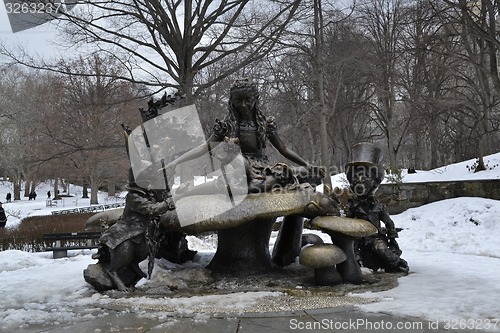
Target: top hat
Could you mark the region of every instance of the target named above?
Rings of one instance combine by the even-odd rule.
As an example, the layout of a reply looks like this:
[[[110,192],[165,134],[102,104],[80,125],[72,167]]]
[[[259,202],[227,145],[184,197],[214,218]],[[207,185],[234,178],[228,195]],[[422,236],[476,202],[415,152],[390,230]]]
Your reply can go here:
[[[369,166],[380,165],[382,158],[382,154],[380,149],[372,143],[366,142],[362,142],[354,145],[352,149],[351,162],[346,165],[349,166]]]

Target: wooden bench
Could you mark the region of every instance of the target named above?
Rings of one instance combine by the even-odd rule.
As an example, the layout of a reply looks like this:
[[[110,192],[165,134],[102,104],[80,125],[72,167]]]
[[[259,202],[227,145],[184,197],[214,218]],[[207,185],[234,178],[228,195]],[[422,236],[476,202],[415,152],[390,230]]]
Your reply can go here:
[[[44,242],[51,243],[51,246],[45,248],[45,251],[52,251],[54,259],[60,258],[67,257],[67,251],[70,250],[93,249],[98,247],[98,240],[102,234],[99,232],[74,232],[72,233],[64,233],[44,234],[43,238]]]

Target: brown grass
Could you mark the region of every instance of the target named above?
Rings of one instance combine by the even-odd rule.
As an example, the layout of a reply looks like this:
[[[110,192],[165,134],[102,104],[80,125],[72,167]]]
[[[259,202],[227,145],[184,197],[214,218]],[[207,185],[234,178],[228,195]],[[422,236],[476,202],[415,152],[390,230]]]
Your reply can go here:
[[[55,215],[43,216],[34,216],[23,219],[17,228],[6,228],[0,229],[0,251],[14,249],[32,252],[42,251],[46,245],[43,241],[43,235],[50,233],[80,232],[85,230],[85,221],[95,213],[84,213],[80,214]]]

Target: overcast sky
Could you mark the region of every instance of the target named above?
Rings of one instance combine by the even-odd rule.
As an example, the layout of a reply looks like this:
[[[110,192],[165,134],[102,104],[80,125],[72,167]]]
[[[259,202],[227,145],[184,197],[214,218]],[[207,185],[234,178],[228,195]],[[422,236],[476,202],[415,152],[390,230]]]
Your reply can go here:
[[[49,23],[46,23],[40,26],[30,29],[15,33],[12,32],[9,21],[3,1],[0,1],[0,41],[9,46],[19,45],[33,53],[37,53],[41,55],[45,55],[52,56],[59,53],[57,50],[57,46],[53,43],[56,38],[56,32],[54,26]]]

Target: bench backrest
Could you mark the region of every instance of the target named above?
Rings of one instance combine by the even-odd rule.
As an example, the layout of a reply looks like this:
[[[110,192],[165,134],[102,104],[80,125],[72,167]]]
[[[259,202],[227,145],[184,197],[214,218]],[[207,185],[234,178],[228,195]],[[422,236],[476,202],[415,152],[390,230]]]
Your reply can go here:
[[[102,236],[100,232],[73,232],[71,233],[62,233],[44,234],[43,239],[48,241],[67,240],[93,239],[98,239]]]

